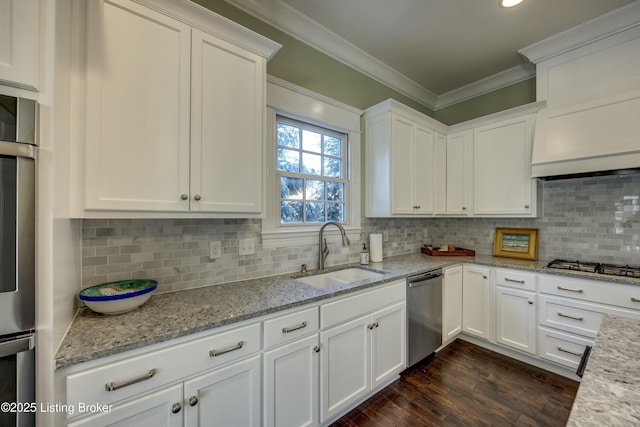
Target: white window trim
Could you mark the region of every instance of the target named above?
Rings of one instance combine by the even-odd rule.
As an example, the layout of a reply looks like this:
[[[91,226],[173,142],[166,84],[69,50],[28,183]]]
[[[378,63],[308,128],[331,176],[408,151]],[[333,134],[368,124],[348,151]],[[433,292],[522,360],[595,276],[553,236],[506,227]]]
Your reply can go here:
[[[345,212],[345,229],[350,240],[356,242],[360,240],[361,224],[361,140],[360,118],[363,111],[272,76],[267,76],[267,130],[265,156],[266,186],[266,216],[262,221],[262,242],[264,248],[271,248],[298,245],[317,244],[320,224],[291,227],[280,227],[279,196],[276,180],[275,152],[276,148],[276,114],[281,115],[323,127],[346,133],[349,139],[348,166],[350,185]],[[328,227],[325,232],[328,241],[340,241],[339,233],[336,227]]]

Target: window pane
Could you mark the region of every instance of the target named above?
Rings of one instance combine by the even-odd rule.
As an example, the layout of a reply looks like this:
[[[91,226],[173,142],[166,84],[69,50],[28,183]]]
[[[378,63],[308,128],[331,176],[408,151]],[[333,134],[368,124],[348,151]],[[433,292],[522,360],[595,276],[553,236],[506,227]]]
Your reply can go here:
[[[278,170],[293,172],[300,172],[300,163],[299,152],[297,151],[279,148],[277,151],[277,156]]]
[[[341,157],[341,139],[334,137],[325,135],[324,140],[323,153],[326,154],[338,157]]]
[[[281,177],[281,199],[303,199],[303,179],[299,178]]]
[[[344,201],[344,184],[337,182],[327,182],[327,193],[326,200],[335,201]]]
[[[281,223],[299,223],[303,222],[303,202],[292,202],[282,201],[281,204]]]
[[[303,150],[315,152],[320,153],[321,151],[321,134],[307,130],[303,130]]]
[[[306,180],[306,200],[325,200],[325,187],[323,181],[313,180]]]
[[[306,153],[302,153],[302,172],[305,173],[315,175],[321,175],[321,162],[322,156],[318,155]]]
[[[344,222],[344,204],[340,203],[327,203],[327,220],[331,221]]]
[[[305,222],[325,222],[325,204],[321,202],[306,202],[305,205]]]
[[[324,171],[323,175],[326,176],[340,178],[341,176],[341,161],[338,159],[326,157],[324,159]]]
[[[282,123],[278,123],[277,136],[278,141],[278,145],[296,148],[300,148],[300,130],[296,127],[290,126]]]

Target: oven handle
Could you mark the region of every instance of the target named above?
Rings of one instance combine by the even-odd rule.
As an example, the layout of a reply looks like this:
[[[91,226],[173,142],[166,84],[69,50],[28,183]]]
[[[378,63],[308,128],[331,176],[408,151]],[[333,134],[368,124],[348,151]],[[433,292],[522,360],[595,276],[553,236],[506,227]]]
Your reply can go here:
[[[4,357],[9,356],[28,351],[33,350],[34,346],[34,335],[29,335],[8,341],[0,343],[0,357]]]

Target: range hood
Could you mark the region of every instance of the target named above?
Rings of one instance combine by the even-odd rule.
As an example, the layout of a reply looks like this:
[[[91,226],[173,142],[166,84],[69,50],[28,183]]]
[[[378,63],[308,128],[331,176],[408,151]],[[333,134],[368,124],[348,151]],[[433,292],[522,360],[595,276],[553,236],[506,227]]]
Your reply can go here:
[[[568,107],[541,110],[536,119],[532,158],[532,176],[543,179],[554,179],[598,175],[632,173],[640,172],[640,91],[633,91]]]

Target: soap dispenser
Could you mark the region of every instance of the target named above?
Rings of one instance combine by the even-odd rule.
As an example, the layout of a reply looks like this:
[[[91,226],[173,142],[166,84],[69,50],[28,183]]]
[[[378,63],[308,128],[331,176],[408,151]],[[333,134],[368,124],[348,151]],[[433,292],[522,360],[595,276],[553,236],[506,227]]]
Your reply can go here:
[[[362,251],[360,253],[360,264],[363,265],[368,265],[369,263],[369,253],[366,246],[366,242],[365,244],[364,242]]]

